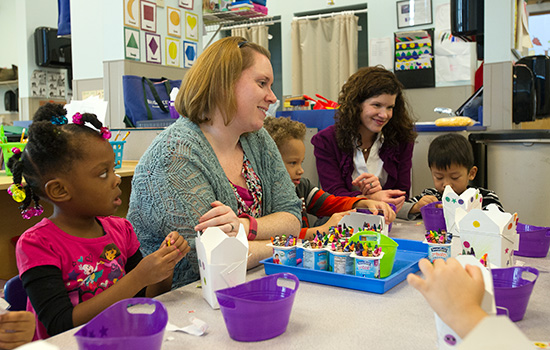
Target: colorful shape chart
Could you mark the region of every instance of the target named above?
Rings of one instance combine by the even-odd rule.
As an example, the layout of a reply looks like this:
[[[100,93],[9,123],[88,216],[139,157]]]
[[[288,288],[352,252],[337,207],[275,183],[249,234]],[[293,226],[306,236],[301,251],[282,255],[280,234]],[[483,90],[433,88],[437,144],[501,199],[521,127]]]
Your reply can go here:
[[[185,41],[183,42],[184,48],[184,68],[188,68],[192,67],[192,66],[196,60],[197,56],[197,44],[192,42]]]

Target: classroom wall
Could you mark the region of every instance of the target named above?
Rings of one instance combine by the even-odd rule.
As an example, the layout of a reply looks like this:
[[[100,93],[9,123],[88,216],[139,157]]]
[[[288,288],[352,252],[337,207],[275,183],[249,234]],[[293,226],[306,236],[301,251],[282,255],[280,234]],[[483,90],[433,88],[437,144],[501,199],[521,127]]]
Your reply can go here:
[[[291,23],[295,13],[343,7],[348,6],[366,4],[368,9],[368,35],[369,39],[376,38],[393,37],[393,32],[405,30],[397,28],[396,1],[380,0],[338,0],[334,1],[335,5],[328,5],[328,1],[311,0],[289,1],[268,1],[269,15],[281,15],[282,39],[283,75],[283,95],[290,95],[292,83],[291,78]],[[435,13],[436,7],[442,4],[449,3],[449,0],[432,0],[432,12]],[[419,29],[432,28],[435,24],[434,23],[427,25],[411,27],[413,30]]]

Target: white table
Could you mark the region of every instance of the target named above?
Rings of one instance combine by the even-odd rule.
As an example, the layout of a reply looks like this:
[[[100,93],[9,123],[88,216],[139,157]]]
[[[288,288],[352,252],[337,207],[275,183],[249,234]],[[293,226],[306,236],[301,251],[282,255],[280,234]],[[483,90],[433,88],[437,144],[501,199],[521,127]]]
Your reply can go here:
[[[306,282],[301,282],[296,295],[287,331],[278,337],[258,343],[245,343],[233,341],[229,336],[220,310],[213,310],[202,297],[201,289],[194,283],[162,295],[157,298],[163,302],[168,310],[170,322],[182,327],[190,324],[189,317],[196,317],[208,323],[209,327],[208,333],[201,337],[197,337],[181,333],[166,333],[162,349],[182,349],[188,347],[200,349],[240,349],[265,347],[267,349],[339,349],[355,347],[374,349],[436,349],[436,332],[434,314],[422,295],[404,281],[382,295]],[[528,265],[539,269],[540,275],[531,296],[527,311],[523,320],[516,323],[529,339],[536,341],[550,341],[550,301],[548,297],[550,288],[550,258],[517,258]],[[393,226],[390,236],[398,238],[422,240],[424,226],[419,222],[407,222],[398,220]],[[48,339],[49,343],[56,345],[65,350],[78,349],[74,335],[75,329]],[[263,265],[248,272],[247,281],[265,276]],[[174,339],[165,341],[169,337]]]

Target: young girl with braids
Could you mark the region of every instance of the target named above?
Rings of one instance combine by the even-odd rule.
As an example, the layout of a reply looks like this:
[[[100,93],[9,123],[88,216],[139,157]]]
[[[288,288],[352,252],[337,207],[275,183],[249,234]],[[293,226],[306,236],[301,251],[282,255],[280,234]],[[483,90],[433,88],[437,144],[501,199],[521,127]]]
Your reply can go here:
[[[110,305],[120,300],[138,295],[152,297],[169,290],[172,282],[174,266],[185,256],[190,249],[185,239],[176,232],[170,232],[157,250],[146,257],[141,257],[140,246],[131,224],[127,220],[111,216],[121,204],[120,177],[114,172],[115,158],[113,150],[109,142],[110,133],[93,114],[74,114],[72,124],[67,124],[66,112],[62,106],[47,104],[38,110],[29,129],[29,139],[23,152],[17,150],[7,164],[13,174],[14,183],[9,190],[14,199],[21,202],[22,217],[27,218],[40,215],[43,210],[39,203],[40,198],[53,204],[53,214],[26,231],[20,238],[16,247],[16,256],[19,273],[28,296],[27,310],[36,313],[38,322],[35,339],[46,338],[87,322]],[[89,123],[99,131],[85,125]]]

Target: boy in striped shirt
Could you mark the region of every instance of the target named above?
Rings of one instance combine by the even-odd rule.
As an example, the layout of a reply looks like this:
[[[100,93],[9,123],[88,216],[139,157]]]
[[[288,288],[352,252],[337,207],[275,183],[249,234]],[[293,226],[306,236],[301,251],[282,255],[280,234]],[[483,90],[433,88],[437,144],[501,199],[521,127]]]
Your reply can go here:
[[[456,194],[460,196],[467,188],[474,187],[469,185],[469,181],[474,180],[478,170],[474,163],[474,159],[472,147],[468,140],[463,136],[457,133],[448,133],[436,137],[429,146],[428,155],[428,164],[430,168],[434,184],[434,188],[423,189],[422,193],[406,201],[401,209],[397,214],[398,218],[409,220],[414,220],[420,216],[420,209],[424,206],[432,202],[441,201],[442,195],[446,185],[450,185]],[[483,198],[482,209],[484,209],[490,204],[496,204],[501,211],[505,211],[504,210],[496,193],[487,189],[479,187],[475,187],[480,193]]]

